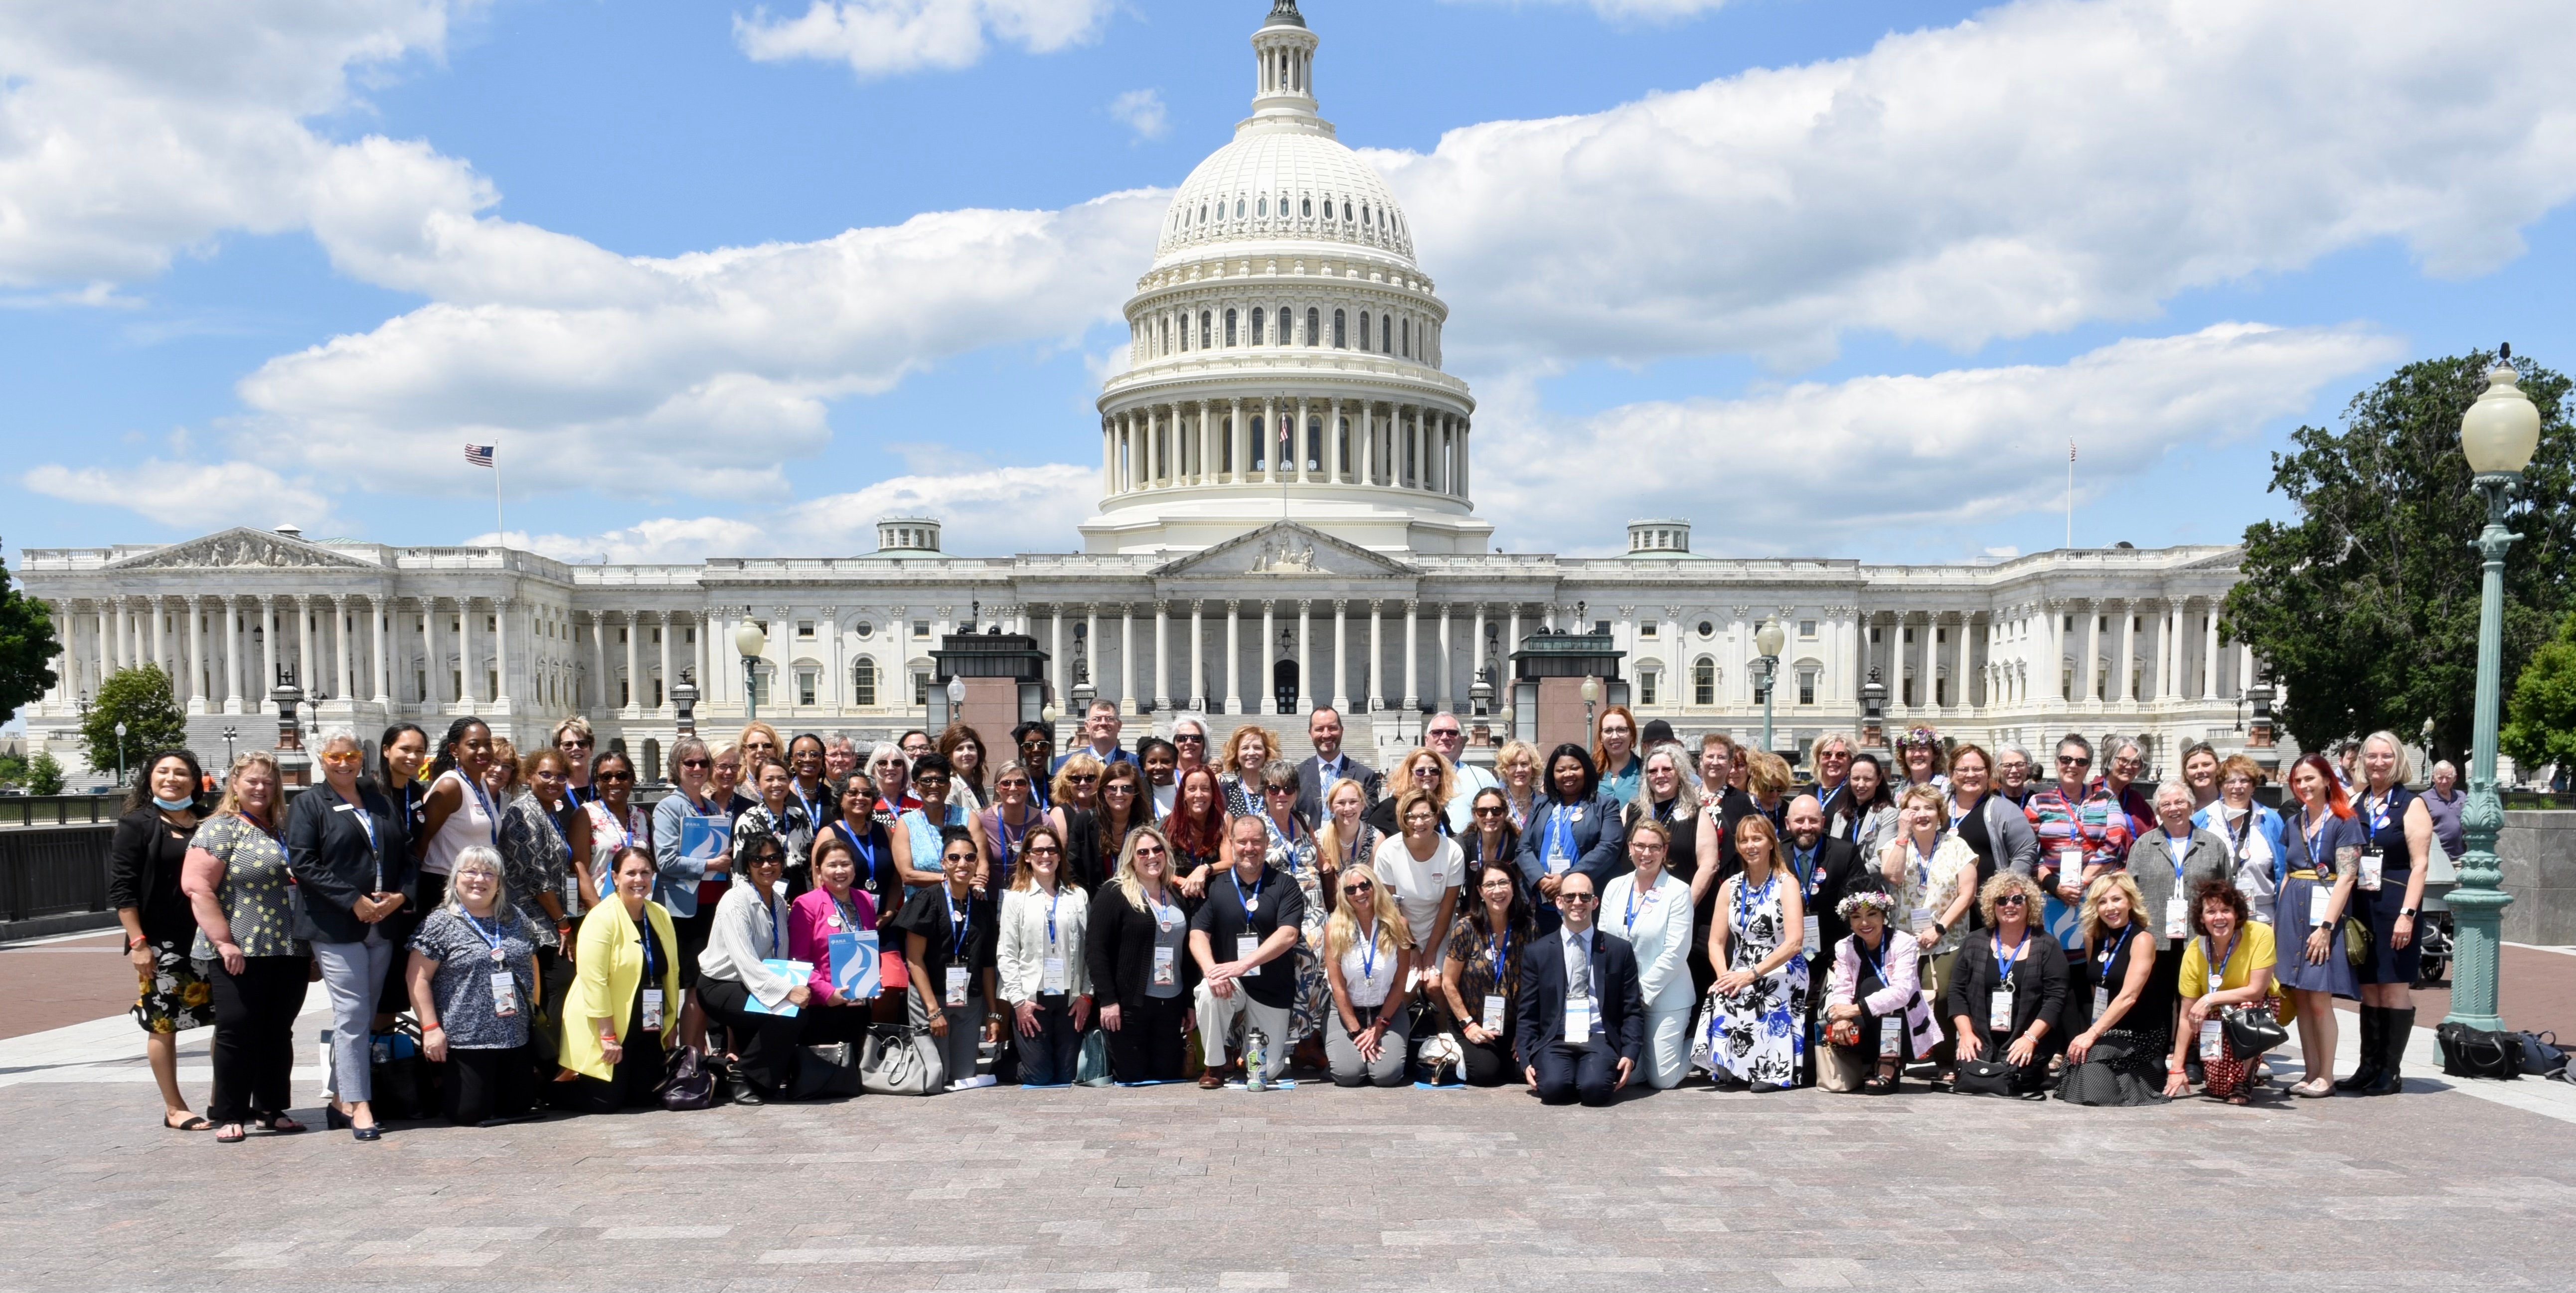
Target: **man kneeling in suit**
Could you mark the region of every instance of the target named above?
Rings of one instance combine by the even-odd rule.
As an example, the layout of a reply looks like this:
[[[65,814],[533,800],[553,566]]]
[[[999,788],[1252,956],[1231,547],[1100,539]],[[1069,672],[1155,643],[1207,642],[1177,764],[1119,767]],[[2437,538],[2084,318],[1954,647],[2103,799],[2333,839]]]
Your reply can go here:
[[[1556,901],[1563,913],[1562,927],[1536,938],[1523,958],[1519,1008],[1519,1056],[1528,1079],[1546,1105],[1564,1105],[1579,1098],[1587,1106],[1608,1105],[1634,1072],[1644,1041],[1644,1009],[1634,954],[1628,942],[1596,930],[1597,898],[1590,876],[1577,871],[1564,873]]]

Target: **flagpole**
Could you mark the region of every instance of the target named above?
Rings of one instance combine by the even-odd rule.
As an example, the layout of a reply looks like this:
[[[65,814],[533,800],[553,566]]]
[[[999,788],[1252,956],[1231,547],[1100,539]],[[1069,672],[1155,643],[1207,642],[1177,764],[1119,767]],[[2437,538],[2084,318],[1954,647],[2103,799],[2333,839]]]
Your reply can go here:
[[[504,514],[501,476],[498,464],[498,445],[497,441],[492,447],[492,459],[495,487],[496,525],[497,544],[506,547],[506,527]]]
[[[2075,442],[2070,438],[2070,449],[2067,470],[2067,482],[2065,500],[2066,524],[2066,535],[2065,546],[2072,550],[2072,492],[2076,454]]]

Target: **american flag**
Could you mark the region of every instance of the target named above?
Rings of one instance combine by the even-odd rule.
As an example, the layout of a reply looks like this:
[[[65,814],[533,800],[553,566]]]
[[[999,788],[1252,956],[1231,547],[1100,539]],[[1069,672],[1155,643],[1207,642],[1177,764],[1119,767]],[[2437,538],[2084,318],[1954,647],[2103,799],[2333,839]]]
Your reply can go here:
[[[2069,460],[2071,464],[2077,461],[2077,452],[2076,443],[2070,438],[2069,453]]]
[[[464,446],[466,460],[472,465],[488,468],[494,467],[495,445],[478,445],[469,443]]]

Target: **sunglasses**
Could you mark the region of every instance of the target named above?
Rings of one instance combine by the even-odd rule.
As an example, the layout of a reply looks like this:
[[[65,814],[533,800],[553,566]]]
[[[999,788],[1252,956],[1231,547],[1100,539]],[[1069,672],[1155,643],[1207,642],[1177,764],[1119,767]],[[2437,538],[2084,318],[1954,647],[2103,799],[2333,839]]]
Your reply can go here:
[[[1275,795],[1294,795],[1298,792],[1295,787],[1265,786],[1265,793]]]
[[[2093,760],[2087,758],[2059,756],[2056,761],[2060,767],[2074,766],[2089,766]]]
[[[363,763],[364,755],[357,752],[343,752],[341,753],[327,753],[321,756],[323,762],[337,766],[359,765]]]
[[[1584,904],[1592,903],[1597,901],[1596,895],[1589,893],[1561,893],[1558,900],[1561,905]]]
[[[635,780],[634,774],[630,772],[611,772],[594,774],[594,781],[605,783],[631,782]]]
[[[1025,851],[1028,856],[1033,857],[1061,856],[1063,850],[1054,846],[1043,846],[1031,845]]]
[[[1140,859],[1153,858],[1162,858],[1167,852],[1159,845],[1145,845],[1138,847],[1135,851],[1135,856]]]
[[[1133,782],[1125,781],[1119,781],[1110,783],[1103,787],[1103,793],[1122,793],[1133,794],[1137,787]]]
[[[1343,892],[1347,895],[1357,895],[1372,892],[1374,886],[1369,882],[1363,880],[1344,885]]]
[[[594,747],[596,741],[589,739],[579,739],[575,738],[559,742],[558,748],[565,749],[588,749]]]
[[[1176,745],[1203,745],[1207,742],[1203,736],[1191,735],[1178,735],[1172,739]]]
[[[2027,904],[2027,896],[2020,894],[2008,894],[1997,897],[1996,902],[1997,907],[2018,906],[2023,906]]]
[[[1027,778],[1005,778],[996,784],[996,789],[1027,788],[1032,784]]]
[[[710,762],[705,759],[690,759],[681,761],[679,766],[686,768],[706,768],[710,766]]]
[[[1506,814],[1505,808],[1498,806],[1481,806],[1474,809],[1474,815],[1481,817],[1500,817]]]

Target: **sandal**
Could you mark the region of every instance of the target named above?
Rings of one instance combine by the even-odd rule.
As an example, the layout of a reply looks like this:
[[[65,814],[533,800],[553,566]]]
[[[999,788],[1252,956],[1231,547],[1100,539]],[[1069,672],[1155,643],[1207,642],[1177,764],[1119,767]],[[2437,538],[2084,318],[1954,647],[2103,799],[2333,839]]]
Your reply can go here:
[[[215,1139],[217,1143],[230,1144],[240,1144],[246,1139],[247,1133],[242,1124],[231,1124],[216,1133]]]
[[[187,1132],[207,1131],[213,1128],[214,1124],[206,1118],[192,1114],[187,1116],[184,1121],[174,1123],[169,1120],[173,1115],[165,1112],[162,1125],[169,1130]]]
[[[277,1113],[254,1113],[251,1123],[263,1130],[273,1134],[294,1134],[306,1131],[307,1127],[283,1112]]]
[[[1899,1080],[1894,1074],[1877,1074],[1866,1080],[1862,1086],[1863,1093],[1874,1095],[1885,1095],[1893,1093],[1897,1088]]]

